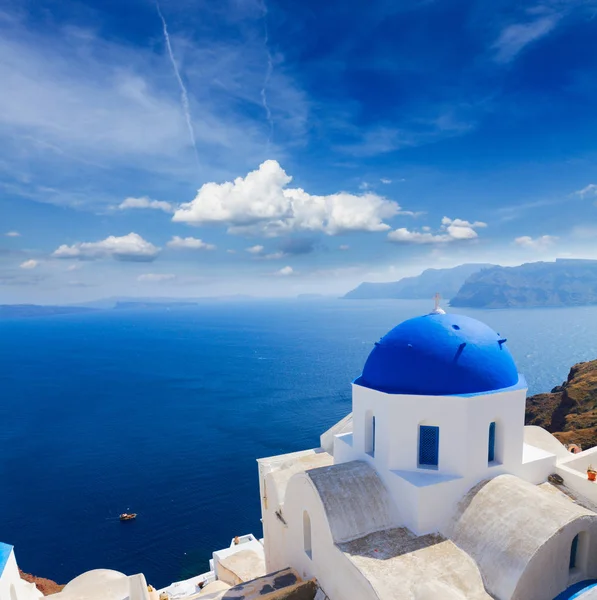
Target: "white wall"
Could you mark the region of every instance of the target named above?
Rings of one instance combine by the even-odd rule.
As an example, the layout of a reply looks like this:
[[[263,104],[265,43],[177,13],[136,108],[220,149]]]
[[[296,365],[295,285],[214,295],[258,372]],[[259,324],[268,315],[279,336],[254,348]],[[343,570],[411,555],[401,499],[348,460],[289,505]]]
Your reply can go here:
[[[512,596],[512,600],[542,600],[546,598],[553,598],[573,584],[584,580],[593,579],[597,576],[597,522],[588,516],[569,523],[547,541],[538,551],[528,564]],[[569,565],[569,559],[572,540],[578,534],[582,535],[582,543],[579,543],[577,551],[577,567],[570,572]]]
[[[489,470],[487,458],[490,422],[496,421],[496,462],[514,466],[520,465],[522,459],[526,389],[469,396],[420,396],[387,394],[353,384],[353,417],[354,423],[353,438],[356,451],[365,455],[365,415],[369,411],[376,416],[376,448],[375,465],[392,470],[418,470],[418,425],[435,425],[440,427],[439,472],[455,475],[483,477]]]
[[[333,457],[326,452],[320,452],[317,448],[278,456],[263,458],[258,460],[259,471],[265,558],[267,572],[271,572],[285,568],[289,566],[286,558],[287,534],[287,527],[275,513],[279,513],[284,519],[285,511],[285,497],[289,480],[294,474],[310,469],[333,464]]]
[[[504,473],[522,473],[526,388],[471,396],[420,396],[387,394],[353,384],[353,433],[337,436],[334,448],[334,458],[336,463],[362,459],[374,466],[404,514],[404,525],[419,535],[440,530],[463,494],[479,481]],[[419,425],[439,426],[439,463],[437,469],[418,466]],[[495,461],[488,464],[489,425],[492,421],[496,423]],[[367,452],[370,446],[367,433],[370,429],[370,415],[375,415],[375,456]]]
[[[307,474],[295,474],[289,483],[286,496],[285,517],[288,523],[286,551],[286,560],[303,578],[315,578],[331,600],[379,600],[377,595],[369,582],[335,545],[333,539],[326,514],[318,493]],[[306,509],[311,523],[311,557],[304,550],[303,513]]]
[[[566,486],[584,496],[594,503],[597,503],[597,481],[589,481],[587,476],[586,469],[590,465],[597,470],[597,446],[581,453],[574,455],[568,460],[558,461],[555,471],[563,478]]]
[[[43,597],[34,584],[26,582],[20,578],[19,571],[14,552],[12,550],[0,578],[0,600],[37,600]]]

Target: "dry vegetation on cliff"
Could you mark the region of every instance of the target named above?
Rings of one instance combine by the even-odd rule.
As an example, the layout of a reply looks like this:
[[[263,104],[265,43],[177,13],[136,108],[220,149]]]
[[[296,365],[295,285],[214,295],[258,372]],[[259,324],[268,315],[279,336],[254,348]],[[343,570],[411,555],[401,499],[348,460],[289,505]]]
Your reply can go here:
[[[526,411],[526,424],[541,426],[554,434],[557,439],[566,444],[573,443],[579,444],[584,449],[597,445],[597,360],[577,364],[571,369],[567,380],[560,386],[555,387],[550,393],[543,393],[527,398]]]
[[[39,591],[42,592],[44,596],[48,596],[52,594],[60,592],[64,587],[64,585],[60,585],[51,580],[34,576],[20,571],[21,578],[27,582],[34,583]]]

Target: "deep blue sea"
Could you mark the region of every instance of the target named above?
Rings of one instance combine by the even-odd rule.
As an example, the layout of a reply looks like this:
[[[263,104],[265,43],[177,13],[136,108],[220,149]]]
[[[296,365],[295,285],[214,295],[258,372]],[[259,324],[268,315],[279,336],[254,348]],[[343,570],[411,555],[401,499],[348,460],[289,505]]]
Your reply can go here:
[[[91,568],[112,568],[131,574],[144,571],[149,582],[158,587],[207,570],[212,551],[228,545],[234,535],[251,532],[261,536],[256,458],[318,446],[318,436],[350,410],[350,382],[359,374],[374,341],[404,319],[428,312],[433,302],[403,301],[288,300],[216,303],[171,310],[112,310],[80,315],[0,320],[0,540],[15,545],[19,564],[25,570],[63,583]],[[547,391],[563,380],[574,362],[597,358],[597,307],[562,309],[459,311],[484,321],[504,335],[532,392]],[[135,522],[119,523],[117,514],[129,510],[140,514]]]

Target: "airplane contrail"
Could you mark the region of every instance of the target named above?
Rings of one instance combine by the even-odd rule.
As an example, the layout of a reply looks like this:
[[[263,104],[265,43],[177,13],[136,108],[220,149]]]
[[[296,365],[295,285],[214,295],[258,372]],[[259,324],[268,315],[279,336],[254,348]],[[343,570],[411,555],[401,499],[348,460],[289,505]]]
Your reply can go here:
[[[198,165],[200,166],[199,156],[196,145],[194,129],[192,124],[188,94],[175,60],[171,44],[166,21],[161,11],[160,5],[158,1],[156,1],[156,8],[163,25],[163,34],[171,64],[179,85],[181,93],[181,102],[193,148]]]
[[[260,93],[263,107],[265,111],[267,120],[270,127],[270,135],[268,139],[268,143],[270,142],[273,135],[274,127],[274,123],[271,111],[267,99],[267,87],[269,84],[273,70],[273,61],[269,47],[269,39],[267,23],[267,7],[264,0],[262,5],[264,26],[264,43],[267,55],[267,68],[263,86]]]

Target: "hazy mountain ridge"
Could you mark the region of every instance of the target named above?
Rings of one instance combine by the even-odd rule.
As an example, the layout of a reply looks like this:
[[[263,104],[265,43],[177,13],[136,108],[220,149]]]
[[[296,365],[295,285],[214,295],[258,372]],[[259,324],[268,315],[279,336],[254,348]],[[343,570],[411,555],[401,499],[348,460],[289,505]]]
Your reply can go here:
[[[496,265],[481,263],[462,264],[456,267],[443,269],[427,269],[417,276],[403,278],[396,282],[382,283],[375,283],[365,282],[342,297],[348,299],[429,299],[436,293],[440,293],[443,298],[450,298],[456,295],[469,276],[484,269],[492,268]]]
[[[515,267],[505,267],[497,266],[472,274],[463,284],[459,291],[450,301],[450,305],[456,307],[483,308],[519,308],[577,306],[597,304],[597,260],[558,259],[554,262],[542,262],[528,263]]]

